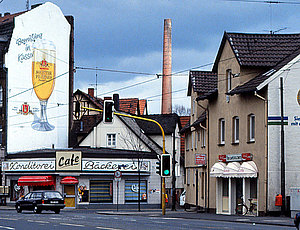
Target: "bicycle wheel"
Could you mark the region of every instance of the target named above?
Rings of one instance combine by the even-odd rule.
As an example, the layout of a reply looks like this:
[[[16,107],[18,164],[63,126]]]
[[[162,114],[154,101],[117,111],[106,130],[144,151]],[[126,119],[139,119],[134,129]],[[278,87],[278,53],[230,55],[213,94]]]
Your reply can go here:
[[[246,215],[248,211],[248,207],[244,204],[238,204],[236,208],[236,214],[239,215]]]

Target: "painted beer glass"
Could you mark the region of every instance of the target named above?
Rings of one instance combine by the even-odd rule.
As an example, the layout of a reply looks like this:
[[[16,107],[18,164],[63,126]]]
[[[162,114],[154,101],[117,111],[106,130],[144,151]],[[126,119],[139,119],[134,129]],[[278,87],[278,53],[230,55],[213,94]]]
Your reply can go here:
[[[40,118],[35,120],[31,125],[34,130],[41,131],[50,131],[55,128],[53,125],[49,124],[46,111],[47,105],[48,100],[52,93],[55,85],[56,71],[56,48],[53,42],[43,39],[34,43],[33,48],[32,71],[32,82],[34,91],[36,95],[40,101],[41,110],[40,111]]]

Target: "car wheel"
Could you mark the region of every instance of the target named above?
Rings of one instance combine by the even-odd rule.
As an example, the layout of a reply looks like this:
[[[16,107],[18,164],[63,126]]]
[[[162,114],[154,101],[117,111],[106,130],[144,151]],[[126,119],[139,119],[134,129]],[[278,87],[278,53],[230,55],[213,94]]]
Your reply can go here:
[[[19,206],[21,205],[17,205],[16,207],[17,213],[21,213],[22,211],[21,207]]]
[[[60,209],[56,209],[55,212],[55,214],[59,214],[60,213]]]
[[[33,212],[36,214],[42,213],[41,212],[41,210],[36,206],[34,206],[34,208]]]

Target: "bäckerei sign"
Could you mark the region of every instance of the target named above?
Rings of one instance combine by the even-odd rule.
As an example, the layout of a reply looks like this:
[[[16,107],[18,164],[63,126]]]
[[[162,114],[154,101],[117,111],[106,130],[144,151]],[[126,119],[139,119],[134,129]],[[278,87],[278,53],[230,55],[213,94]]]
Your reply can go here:
[[[100,160],[83,160],[82,163],[82,171],[114,171],[119,170],[124,172],[125,171],[132,171],[137,172],[138,170],[138,164],[137,162],[129,161],[118,161]],[[150,170],[150,162],[148,161],[142,161],[144,162],[140,162],[140,171],[147,172],[151,171]]]

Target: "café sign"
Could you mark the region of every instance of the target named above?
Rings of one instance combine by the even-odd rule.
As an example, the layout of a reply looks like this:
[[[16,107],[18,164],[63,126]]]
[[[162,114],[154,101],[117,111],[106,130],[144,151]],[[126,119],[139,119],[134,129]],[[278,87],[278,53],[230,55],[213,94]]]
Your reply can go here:
[[[75,171],[73,170],[80,171],[81,169],[81,161],[82,159],[81,152],[77,151],[57,151],[56,154],[56,170],[59,171]]]
[[[219,161],[224,162],[234,162],[249,161],[253,159],[253,155],[250,153],[242,153],[240,154],[230,154],[224,155],[226,154],[220,155],[219,156]]]
[[[2,162],[2,171],[10,172],[25,171],[55,171],[55,161],[53,160],[42,160],[34,161],[36,160],[30,161],[25,161],[20,160],[22,161],[8,161]]]
[[[137,172],[138,170],[138,163],[133,161],[122,161],[102,160],[83,160],[82,163],[82,171],[114,171],[119,170],[125,172]],[[149,172],[150,170],[150,162],[148,161],[142,161],[144,162],[140,162],[140,171],[145,172]]]

